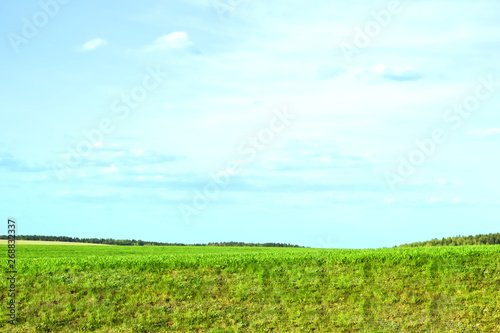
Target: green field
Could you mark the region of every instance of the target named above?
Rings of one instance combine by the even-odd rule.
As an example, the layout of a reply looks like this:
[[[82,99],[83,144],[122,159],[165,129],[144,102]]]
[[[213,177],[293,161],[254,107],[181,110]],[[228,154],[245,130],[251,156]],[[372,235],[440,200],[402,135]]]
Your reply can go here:
[[[500,332],[500,245],[482,246],[403,248],[368,250],[338,250],[291,248],[178,247],[17,245],[17,309],[18,323],[14,326],[7,323],[7,292],[2,292],[2,316],[1,331],[24,332],[72,332],[85,331],[108,332],[485,332]],[[7,291],[7,279],[2,278],[1,289]],[[3,251],[7,254],[7,245],[1,245]]]

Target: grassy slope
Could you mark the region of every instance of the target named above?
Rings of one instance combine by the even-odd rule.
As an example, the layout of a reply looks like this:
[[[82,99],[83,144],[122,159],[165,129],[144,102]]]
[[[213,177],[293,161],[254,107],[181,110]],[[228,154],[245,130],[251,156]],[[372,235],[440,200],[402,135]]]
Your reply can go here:
[[[485,332],[500,331],[500,246],[359,250],[336,250],[273,248],[165,247],[119,247],[18,245],[18,308],[19,322],[13,332],[41,332],[45,331],[152,332],[176,331],[191,332],[263,332],[267,331],[284,332],[419,332]],[[2,331],[11,330],[3,320],[0,325]],[[6,291],[6,279],[1,279],[0,287]],[[6,293],[2,293],[2,302],[7,302]]]

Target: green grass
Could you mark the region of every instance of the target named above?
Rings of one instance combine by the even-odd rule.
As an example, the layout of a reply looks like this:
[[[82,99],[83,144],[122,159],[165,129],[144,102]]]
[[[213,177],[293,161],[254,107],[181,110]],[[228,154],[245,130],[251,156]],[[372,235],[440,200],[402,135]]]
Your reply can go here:
[[[291,248],[166,247],[72,246],[17,245],[18,291],[17,299],[18,323],[14,328],[3,319],[0,330],[16,332],[72,332],[85,331],[108,332],[440,332],[500,332],[500,246],[484,246],[405,248],[366,250],[334,250]],[[7,279],[1,279],[0,287],[6,291]],[[7,293],[2,292],[2,303],[7,305]],[[6,318],[6,307],[2,306],[3,318]],[[1,244],[2,251],[6,252],[6,246]]]

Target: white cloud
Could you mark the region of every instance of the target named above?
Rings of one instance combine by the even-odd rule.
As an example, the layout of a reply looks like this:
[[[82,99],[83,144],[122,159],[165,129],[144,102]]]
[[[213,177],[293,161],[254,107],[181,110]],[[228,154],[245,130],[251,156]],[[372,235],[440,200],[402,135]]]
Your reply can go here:
[[[65,190],[63,191],[57,191],[53,193],[53,195],[58,196],[66,196],[71,194],[71,191],[69,190]]]
[[[146,151],[142,149],[131,149],[129,150],[132,154],[137,155],[143,155]]]
[[[148,52],[160,50],[173,49],[183,49],[193,44],[189,39],[186,32],[174,32],[160,37],[156,39],[154,43],[145,47],[144,51]]]
[[[109,167],[102,168],[103,171],[109,173],[113,173],[118,171],[119,170],[116,166],[112,165]]]
[[[99,47],[107,44],[107,41],[101,38],[96,38],[86,42],[81,48],[82,51],[89,51],[95,49]]]
[[[412,66],[398,67],[390,67],[383,64],[377,64],[371,68],[371,74],[387,79],[397,81],[412,81],[417,80],[423,77],[423,75],[415,70]]]

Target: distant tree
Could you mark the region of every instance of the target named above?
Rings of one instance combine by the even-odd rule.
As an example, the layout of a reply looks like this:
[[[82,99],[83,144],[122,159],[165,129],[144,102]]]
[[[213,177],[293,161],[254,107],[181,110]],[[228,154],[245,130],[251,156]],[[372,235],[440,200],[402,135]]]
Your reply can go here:
[[[399,247],[407,247],[430,246],[448,246],[481,245],[491,245],[500,244],[500,233],[481,234],[473,236],[460,236],[443,238],[440,240],[434,238],[429,241],[419,242],[407,244],[400,245]]]

